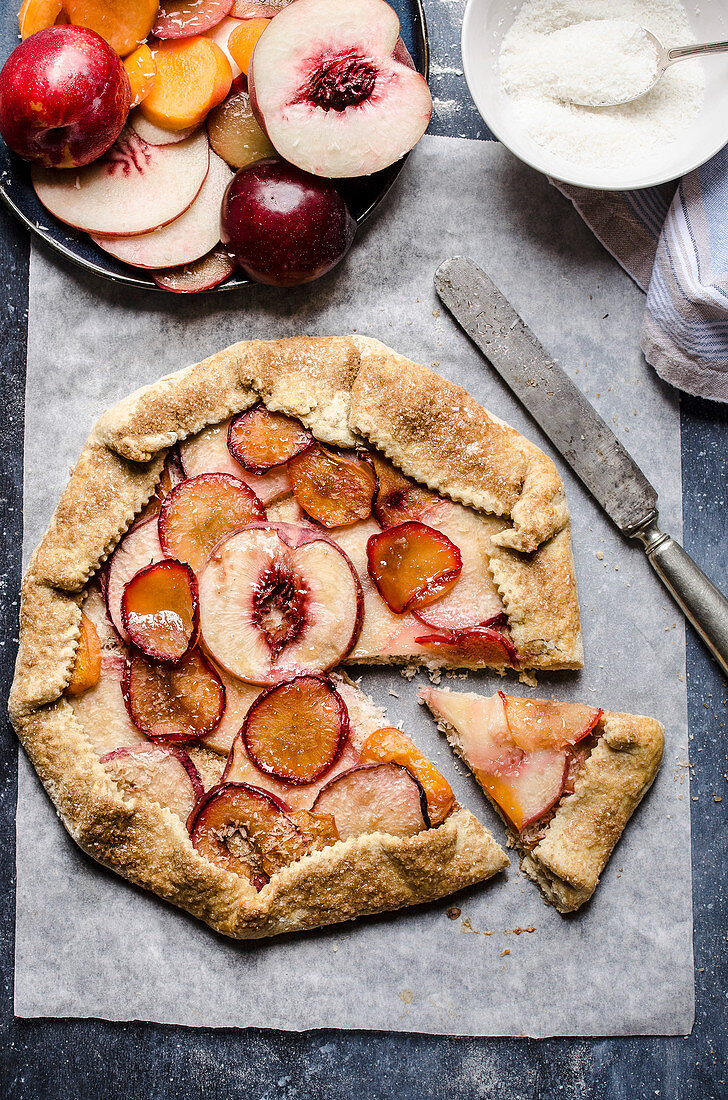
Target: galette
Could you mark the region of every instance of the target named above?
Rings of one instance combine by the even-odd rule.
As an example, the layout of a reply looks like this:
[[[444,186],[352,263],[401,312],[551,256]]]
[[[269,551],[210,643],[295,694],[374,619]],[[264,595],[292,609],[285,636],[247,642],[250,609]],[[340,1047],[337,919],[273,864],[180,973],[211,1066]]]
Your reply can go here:
[[[504,870],[509,860],[487,829],[456,800],[444,776],[347,674],[378,663],[505,672],[581,668],[583,658],[567,504],[556,467],[537,447],[474,401],[462,388],[367,337],[244,341],[131,395],[101,416],[82,453],[23,581],[19,654],[10,707],[12,723],[70,834],[90,856],[233,937],[251,938],[314,927],[446,896]]]

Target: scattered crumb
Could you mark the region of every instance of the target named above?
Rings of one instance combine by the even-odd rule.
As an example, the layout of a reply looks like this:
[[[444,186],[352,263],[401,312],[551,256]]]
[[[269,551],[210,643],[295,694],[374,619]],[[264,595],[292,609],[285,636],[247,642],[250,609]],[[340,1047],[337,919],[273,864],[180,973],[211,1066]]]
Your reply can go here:
[[[398,693],[393,690],[393,689],[389,688],[388,692],[389,696],[396,698],[400,697]]]
[[[407,666],[399,670],[400,674],[405,680],[410,681],[416,676],[417,672],[417,668],[413,666]]]
[[[338,950],[338,944],[336,943],[335,942],[332,946],[332,950],[333,952],[337,952]]]
[[[431,683],[437,686],[440,684],[442,677],[442,671],[438,668],[434,669],[430,668],[428,671],[428,675]]]
[[[408,989],[404,989],[399,995],[401,999],[404,1003],[408,1005],[413,1002],[413,995],[412,991]]]
[[[473,928],[471,924],[470,919],[466,917],[462,920],[461,927],[461,931],[465,933],[479,934],[485,936],[491,936],[495,933],[491,931],[482,931]]]
[[[461,913],[461,909],[454,906],[447,909],[446,914],[449,919],[454,921],[460,917]]]
[[[511,953],[509,949],[505,949],[504,951],[500,953],[500,957],[509,956]]]
[[[512,929],[512,934],[519,935],[525,933],[533,933],[536,931],[535,927],[519,927]]]
[[[433,317],[437,318],[439,317],[441,312],[440,309],[437,309],[432,311],[432,313]]]
[[[596,552],[596,556],[599,561],[602,561],[604,557],[603,551],[600,550]]]

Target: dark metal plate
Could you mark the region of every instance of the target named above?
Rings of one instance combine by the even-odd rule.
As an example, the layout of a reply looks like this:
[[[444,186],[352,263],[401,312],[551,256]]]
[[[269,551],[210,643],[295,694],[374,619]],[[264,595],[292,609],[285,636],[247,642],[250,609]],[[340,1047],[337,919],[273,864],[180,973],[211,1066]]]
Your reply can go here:
[[[100,250],[86,234],[61,223],[46,211],[37,198],[31,183],[29,166],[8,150],[0,139],[0,198],[29,230],[54,250],[81,267],[111,281],[153,291],[168,293],[154,283],[149,273],[126,266]],[[358,224],[365,222],[381,203],[395,182],[407,157],[380,172],[367,177],[340,182],[339,188]],[[389,0],[400,18],[402,37],[419,72],[428,77],[429,55],[425,16],[421,0]],[[0,56],[4,61],[19,41],[17,15],[19,0],[4,6],[0,14]],[[234,276],[210,293],[234,290],[252,283],[242,276]]]

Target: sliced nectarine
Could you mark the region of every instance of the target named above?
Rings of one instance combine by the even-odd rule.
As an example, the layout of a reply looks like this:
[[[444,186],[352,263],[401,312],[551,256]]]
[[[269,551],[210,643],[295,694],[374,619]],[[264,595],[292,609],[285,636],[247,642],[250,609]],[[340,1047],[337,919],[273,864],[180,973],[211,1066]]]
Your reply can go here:
[[[175,39],[201,34],[213,28],[229,14],[234,0],[162,0],[159,12],[152,31],[153,35],[161,39]]]
[[[485,626],[471,629],[453,630],[442,630],[437,633],[420,636],[415,639],[417,643],[451,658],[459,656],[468,661],[486,665],[508,665],[518,668],[518,654],[511,640],[498,629]]]
[[[128,712],[136,727],[153,741],[196,741],[212,732],[220,722],[225,706],[225,689],[218,675],[199,650],[193,649],[178,665],[165,665],[152,662],[135,653],[126,664],[123,683],[123,693]]]
[[[564,751],[545,749],[525,754],[522,760],[509,771],[504,769],[497,776],[478,772],[477,779],[494,800],[515,830],[519,832],[545,815],[559,799],[563,790],[568,770],[568,754]]]
[[[172,560],[164,560],[142,568],[126,585],[121,599],[121,615],[124,628],[131,642],[144,653],[155,660],[174,663],[180,661],[196,642],[199,614],[195,575],[187,564]]]
[[[445,535],[418,521],[409,521],[370,537],[367,543],[367,557],[369,574],[380,594],[392,611],[399,614],[427,606],[452,589],[461,573],[461,552]]]
[[[62,13],[63,5],[63,0],[24,0],[18,15],[19,31],[22,39],[24,40],[39,31],[54,25]]]
[[[152,273],[152,278],[159,287],[170,292],[182,294],[191,293],[199,293],[213,289],[231,276],[236,268],[221,245],[205,256],[195,262],[178,267]]]
[[[80,636],[70,681],[66,688],[66,692],[71,695],[79,695],[93,687],[99,682],[101,671],[101,660],[102,656],[100,639],[94,623],[82,612],[80,628]]]
[[[125,57],[142,44],[152,30],[159,8],[158,0],[63,0],[63,6],[72,24],[93,30],[106,40],[121,57]]]
[[[426,797],[423,787],[411,772],[394,762],[358,766],[333,778],[320,791],[312,807],[312,812],[333,814],[341,840],[377,831],[403,837],[414,835],[429,826]]]
[[[243,482],[227,474],[209,473],[185,480],[173,489],[162,503],[159,519],[159,538],[166,555],[188,563],[195,573],[199,573],[213,548],[224,538],[241,527],[265,519],[264,507],[253,491]]]
[[[368,454],[354,452],[341,453],[317,443],[289,463],[289,473],[294,494],[298,502],[307,514],[327,528],[346,526],[370,516],[372,503],[377,485],[376,476]]]
[[[340,838],[333,815],[324,813],[315,814],[305,809],[299,809],[289,811],[289,816],[302,831],[312,850],[319,850],[337,842]]]
[[[156,63],[149,45],[143,44],[124,59],[124,66],[130,81],[131,93],[130,109],[138,106],[141,101],[146,98],[153,86],[156,76]]]
[[[164,41],[156,49],[154,54],[157,67],[157,76],[152,90],[140,106],[140,110],[149,121],[168,130],[181,130],[201,123],[211,109],[224,100],[232,85],[232,69],[223,51],[209,38],[202,36]]]
[[[520,697],[513,697],[499,692],[503,700],[510,734],[516,744],[526,752],[544,749],[564,749],[576,744],[591,733],[602,715],[602,710],[576,703],[564,703],[553,700],[536,700]]]
[[[238,19],[250,19],[260,17],[271,18],[288,5],[292,0],[233,0],[230,15]]]
[[[275,156],[275,150],[259,125],[253,112],[248,91],[243,89],[235,90],[235,82],[230,95],[216,108],[210,112],[207,122],[208,133],[212,149],[230,165],[236,168],[246,167],[262,159]]]
[[[326,678],[314,675],[303,675],[273,687],[259,696],[247,714],[241,735],[250,758],[259,769],[279,780],[299,784],[311,783],[326,772],[338,757],[349,730],[348,712],[343,700]]]
[[[360,763],[383,763],[390,762],[401,765],[414,775],[425,791],[429,816],[432,825],[440,824],[446,817],[455,801],[452,789],[445,778],[425,756],[419,751],[412,740],[398,729],[390,727],[377,730],[369,736],[363,744],[360,756]]]
[[[270,18],[250,18],[244,20],[241,25],[233,30],[228,39],[228,50],[241,71],[247,75],[251,57],[256,44],[258,40],[270,22]]]
[[[102,757],[101,762],[126,793],[133,795],[140,792],[174,812],[185,823],[198,798],[204,796],[204,788],[197,769],[187,753],[175,746],[147,744],[118,748]]]
[[[435,493],[407,477],[379,454],[373,453],[371,455],[378,481],[378,487],[374,498],[372,510],[376,518],[382,527],[396,526],[408,520],[421,519],[423,512],[430,507],[439,502],[440,498]]]
[[[193,845],[208,860],[226,870],[249,879],[260,890],[270,876],[307,853],[309,847],[301,830],[289,816],[283,803],[268,792],[246,784],[224,783],[212,789],[198,805],[191,816],[189,828]]]
[[[237,415],[230,423],[228,433],[228,447],[234,459],[250,472],[260,474],[279,466],[312,447],[314,443],[313,436],[297,419],[278,412],[271,412],[261,403]]]

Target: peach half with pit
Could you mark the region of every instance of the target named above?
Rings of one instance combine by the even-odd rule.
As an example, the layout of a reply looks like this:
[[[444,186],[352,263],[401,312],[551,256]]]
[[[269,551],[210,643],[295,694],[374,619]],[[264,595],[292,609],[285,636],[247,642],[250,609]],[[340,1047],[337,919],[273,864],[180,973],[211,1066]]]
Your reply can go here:
[[[432,114],[432,99],[425,79],[415,70],[401,40],[399,18],[385,0],[297,0],[274,17],[255,45],[248,73],[251,101],[263,128],[281,157],[312,174],[331,178],[364,176],[384,169],[408,153],[424,134]]]
[[[222,541],[211,554],[199,578],[201,636],[204,647],[220,666],[243,681],[268,685],[301,673],[326,671],[344,659],[354,645],[361,629],[363,598],[361,583],[348,557],[334,542],[314,529],[290,524],[252,524]]]

